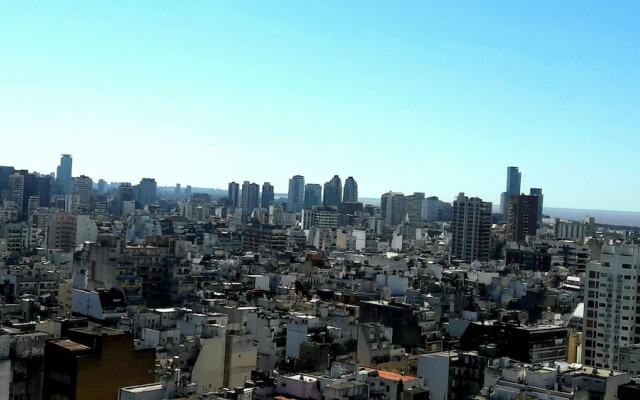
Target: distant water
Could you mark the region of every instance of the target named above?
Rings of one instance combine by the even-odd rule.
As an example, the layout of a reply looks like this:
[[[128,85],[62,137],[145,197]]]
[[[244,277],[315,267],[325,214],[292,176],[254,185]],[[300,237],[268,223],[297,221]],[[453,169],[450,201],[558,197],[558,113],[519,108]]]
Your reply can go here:
[[[593,217],[597,223],[612,225],[640,227],[640,212],[611,211],[603,210],[574,209],[560,208],[552,208],[544,207],[544,214],[548,215],[553,218],[558,218],[572,220],[582,220],[588,217]]]
[[[544,214],[552,218],[556,218],[581,221],[588,217],[593,217],[597,223],[611,225],[640,227],[640,212],[615,211],[603,210],[579,209],[563,208],[543,207]],[[380,205],[380,199],[365,198],[358,199],[366,204]],[[499,204],[493,203],[494,212],[499,212]]]

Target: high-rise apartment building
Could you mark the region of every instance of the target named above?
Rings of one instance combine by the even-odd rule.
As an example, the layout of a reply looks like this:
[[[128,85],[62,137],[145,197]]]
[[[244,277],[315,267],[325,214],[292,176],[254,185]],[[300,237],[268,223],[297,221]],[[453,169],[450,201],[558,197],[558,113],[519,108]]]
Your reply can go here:
[[[107,185],[107,182],[103,179],[99,179],[97,186],[97,192],[98,194],[102,194],[105,193]]]
[[[239,184],[234,181],[233,181],[228,184],[228,197],[229,205],[234,208],[239,206],[240,198],[240,188]]]
[[[48,207],[50,202],[53,185],[53,175],[39,175],[36,180],[36,194],[39,198],[39,206],[44,207]]]
[[[65,252],[71,252],[75,249],[76,239],[76,216],[69,213],[55,213],[49,217],[48,224],[47,244],[49,249],[56,249]]]
[[[424,203],[426,202],[425,198],[425,194],[420,192],[415,192],[411,195],[406,196],[406,203],[405,212],[409,220],[409,222],[414,223],[419,221],[423,221],[423,211]]]
[[[289,211],[294,212],[300,212],[304,205],[305,178],[300,175],[296,175],[289,179],[288,198],[287,206]]]
[[[543,196],[542,189],[540,188],[530,188],[530,196],[536,196],[538,201],[537,207],[538,207],[537,218],[537,222],[538,228],[542,226],[543,204]]]
[[[123,216],[125,202],[134,201],[135,197],[133,188],[130,182],[121,182],[119,186],[115,197],[112,202],[112,211],[115,216]]]
[[[348,202],[353,203],[358,202],[358,185],[355,179],[351,176],[346,179],[344,186],[343,197],[343,202]]]
[[[406,199],[403,193],[389,191],[381,196],[381,215],[385,226],[392,227],[401,224],[405,217],[406,213]]]
[[[340,178],[338,175],[334,175],[334,177],[330,181],[325,183],[324,186],[323,203],[324,207],[337,207],[342,201],[342,183]]]
[[[8,188],[6,198],[10,201],[14,202],[18,211],[18,212],[21,217],[23,210],[23,202],[25,190],[25,176],[18,172],[14,172],[8,179]]]
[[[583,327],[584,340],[583,361],[586,365],[601,368],[618,370],[620,366],[619,357],[621,348],[640,343],[640,308],[637,304],[640,287],[640,245],[623,244],[625,245],[603,245],[601,249],[600,260],[588,262],[586,269],[586,276]]]
[[[521,190],[521,172],[519,172],[519,168],[514,166],[509,166],[507,169],[507,177],[506,190],[501,195],[501,200],[500,209],[504,219],[506,220],[509,204],[511,197],[519,195]]]
[[[0,201],[6,199],[6,194],[8,189],[9,183],[9,178],[14,172],[14,167],[8,166],[0,166]]]
[[[268,182],[264,182],[262,186],[261,200],[260,203],[261,208],[268,209],[270,204],[274,203],[274,187]]]
[[[437,196],[432,196],[425,199],[423,203],[422,216],[426,222],[445,221],[451,221],[452,215],[451,204],[446,202],[441,201]]]
[[[248,213],[259,207],[259,185],[255,183],[251,183],[248,181],[244,181],[242,187],[241,200],[242,208]]]
[[[537,221],[538,215],[538,206],[539,198],[536,196],[522,195],[511,196],[506,220],[507,224],[506,233],[507,239],[515,241],[524,241],[527,236],[535,236],[538,225]]]
[[[319,184],[306,184],[304,192],[304,208],[307,209],[320,206],[322,204],[321,200],[322,194],[322,186]]]
[[[150,204],[155,203],[157,196],[157,184],[154,178],[142,178],[138,186],[138,201],[140,206],[144,207]]]
[[[468,262],[472,262],[476,260],[483,261],[489,260],[491,232],[492,212],[492,203],[482,201],[482,199],[474,197],[469,198],[462,193],[460,193],[453,202],[453,206],[451,256],[454,259],[460,259]]]
[[[91,208],[91,198],[93,182],[91,178],[84,175],[80,175],[82,176],[74,178],[74,186],[73,193],[78,196],[78,206],[79,210],[84,211],[89,211]]]
[[[38,173],[30,173],[26,170],[21,170],[19,171],[24,177],[24,189],[22,201],[22,210],[24,215],[27,215],[29,197],[38,195]]]
[[[60,164],[57,168],[56,177],[56,182],[61,190],[63,195],[71,194],[73,190],[72,167],[72,159],[71,155],[67,154],[62,154]]]

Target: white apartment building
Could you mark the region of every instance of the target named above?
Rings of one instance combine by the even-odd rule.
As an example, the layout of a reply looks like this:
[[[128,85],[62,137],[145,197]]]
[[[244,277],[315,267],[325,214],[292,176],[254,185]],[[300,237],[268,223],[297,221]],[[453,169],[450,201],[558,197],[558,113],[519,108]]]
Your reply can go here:
[[[640,245],[606,245],[602,246],[600,262],[588,262],[586,272],[584,327],[584,359],[585,364],[596,367],[616,370],[620,370],[620,350],[625,347],[640,342],[640,330],[636,333],[636,327],[640,328],[640,324],[636,324],[636,318],[640,321],[636,304],[638,295],[640,274]]]

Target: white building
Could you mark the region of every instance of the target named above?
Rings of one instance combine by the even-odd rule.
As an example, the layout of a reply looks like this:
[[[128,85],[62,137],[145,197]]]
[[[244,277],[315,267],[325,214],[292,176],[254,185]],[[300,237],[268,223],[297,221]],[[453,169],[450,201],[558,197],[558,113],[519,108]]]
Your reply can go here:
[[[619,353],[621,348],[640,342],[640,333],[636,333],[636,318],[640,317],[636,305],[640,274],[640,245],[603,245],[601,251],[600,262],[588,262],[586,272],[587,282],[585,286],[585,310],[583,331],[585,340],[583,361],[593,367],[620,370]]]

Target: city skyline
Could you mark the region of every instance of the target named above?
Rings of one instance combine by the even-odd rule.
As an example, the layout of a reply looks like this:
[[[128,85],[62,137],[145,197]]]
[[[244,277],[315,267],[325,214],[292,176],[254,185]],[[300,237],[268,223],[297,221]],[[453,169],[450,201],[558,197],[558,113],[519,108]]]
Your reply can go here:
[[[498,204],[505,165],[518,165],[526,174],[522,187],[544,187],[546,204],[557,207],[629,211],[640,211],[635,201],[640,191],[627,183],[640,177],[628,164],[640,142],[634,128],[638,125],[638,58],[632,38],[638,37],[636,3],[531,5],[497,2],[495,8],[484,5],[409,4],[405,7],[357,2],[285,5],[203,3],[141,3],[110,7],[72,1],[52,5],[7,3],[0,5],[0,39],[7,62],[0,65],[4,81],[0,112],[0,138],[23,150],[4,154],[0,163],[49,173],[58,154],[72,153],[75,170],[94,178],[133,182],[152,175],[163,186],[186,181],[194,187],[225,187],[231,180],[269,181],[282,193],[291,175],[303,174],[307,181],[322,184],[334,174],[357,177],[362,197],[376,197],[387,191],[423,191],[451,200],[460,190]]]
[[[358,201],[373,205],[380,206],[381,196],[388,192],[398,192],[408,196],[415,193],[424,194],[428,197],[434,196],[443,201],[450,202],[454,200],[462,192],[457,192],[452,198],[448,198],[436,193],[422,192],[419,190],[405,191],[407,192],[391,190],[377,195],[370,196],[366,195],[362,196],[358,195]],[[202,186],[192,185],[186,182],[177,182],[173,184],[158,183],[157,187],[161,189],[174,190],[177,184],[180,189],[192,188],[193,190],[220,191],[220,197],[228,197],[229,185],[238,183],[231,181],[222,186]],[[621,210],[611,210],[587,208],[565,207],[560,207],[545,204],[544,209],[556,210],[551,213],[557,216],[557,211],[562,210],[573,211],[577,212],[600,211],[612,213],[619,213],[623,215],[633,216],[630,226],[637,225],[640,221],[638,215],[640,212]],[[156,178],[143,176],[139,179],[119,180],[108,179],[108,177],[96,177],[88,176],[89,178],[93,178],[93,186],[99,188],[100,181],[110,185],[116,185],[122,183],[126,183],[130,184]],[[268,181],[257,181],[237,178],[243,181],[260,186],[263,184],[269,184],[274,190],[273,194],[277,199],[288,198],[286,190],[280,190]],[[470,197],[480,197],[483,201],[487,201],[493,204],[493,211],[499,214],[502,210],[502,199],[495,201],[490,198],[486,198],[470,193]],[[33,170],[20,166],[9,166],[18,170],[24,170],[44,176],[49,176],[58,177],[56,171],[46,172]],[[518,172],[519,166],[506,166],[507,176],[506,183],[509,184],[509,171],[514,168]],[[574,218],[581,218],[574,215],[561,213],[559,217]],[[76,175],[74,166],[73,177],[87,177],[86,174],[79,172]],[[612,222],[613,225],[619,224],[620,219],[625,217],[619,216],[615,218],[617,222]],[[526,194],[527,190],[524,185],[521,185],[521,194]],[[73,154],[61,154],[61,158],[69,157],[73,158]],[[322,187],[324,185],[313,182],[306,183]],[[519,171],[518,184],[522,178],[522,170]],[[538,188],[531,188],[531,190],[542,190]],[[260,196],[262,196],[262,190],[259,190]],[[58,165],[54,170],[61,168]],[[227,189],[223,188],[227,185]],[[350,176],[348,178],[354,178]]]

